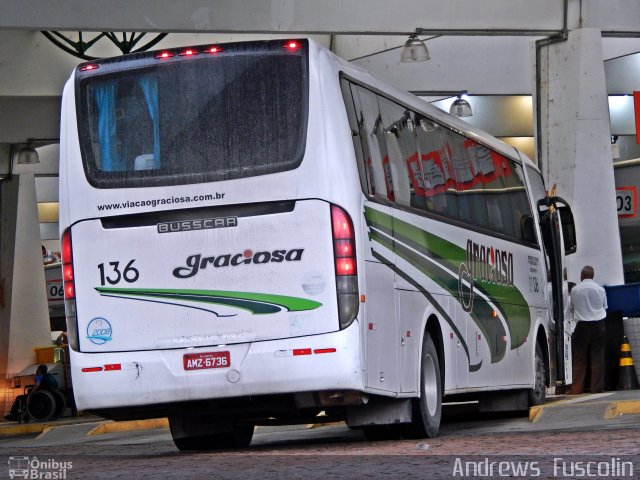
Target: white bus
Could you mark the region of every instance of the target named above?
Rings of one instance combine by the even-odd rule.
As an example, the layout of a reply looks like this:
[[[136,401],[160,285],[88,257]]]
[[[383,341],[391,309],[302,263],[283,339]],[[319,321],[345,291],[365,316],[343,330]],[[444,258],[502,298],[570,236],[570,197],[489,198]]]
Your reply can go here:
[[[258,423],[306,423],[321,411],[373,436],[400,433],[433,436],[439,431],[442,399],[477,398],[486,409],[522,408],[545,401],[545,387],[565,379],[562,298],[564,246],[574,248],[572,231],[558,228],[562,202],[546,195],[539,170],[518,151],[415,97],[377,79],[308,39],[210,45],[137,54],[79,65],[65,86],[62,107],[60,185],[60,210],[65,298],[77,408],[117,420],[168,416],[174,441],[180,450],[247,446]]]

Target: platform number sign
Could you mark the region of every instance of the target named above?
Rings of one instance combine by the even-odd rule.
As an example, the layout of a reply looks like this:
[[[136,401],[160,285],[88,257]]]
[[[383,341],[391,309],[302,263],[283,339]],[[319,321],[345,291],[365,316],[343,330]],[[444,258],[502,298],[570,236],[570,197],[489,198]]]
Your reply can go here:
[[[637,217],[637,187],[633,186],[628,187],[617,187],[616,192],[616,198],[618,217],[623,218]]]

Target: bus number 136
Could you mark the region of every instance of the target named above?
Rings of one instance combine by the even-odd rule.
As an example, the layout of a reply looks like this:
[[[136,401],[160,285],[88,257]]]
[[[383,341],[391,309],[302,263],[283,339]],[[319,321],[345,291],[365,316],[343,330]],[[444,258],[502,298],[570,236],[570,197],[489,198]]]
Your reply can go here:
[[[111,285],[116,285],[122,280],[128,283],[133,283],[137,281],[139,277],[139,272],[133,265],[135,258],[127,263],[122,272],[120,269],[120,262],[118,261],[108,262],[108,266],[105,270],[105,263],[98,264],[98,268],[100,273],[100,281],[102,287],[107,283]]]

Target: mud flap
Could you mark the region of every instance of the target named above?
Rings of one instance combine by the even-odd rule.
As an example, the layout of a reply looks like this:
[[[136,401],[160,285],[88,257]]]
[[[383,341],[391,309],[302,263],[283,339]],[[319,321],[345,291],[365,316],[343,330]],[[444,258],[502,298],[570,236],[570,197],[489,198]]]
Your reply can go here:
[[[511,391],[502,391],[482,393],[479,397],[479,402],[478,411],[482,413],[493,412],[527,411],[529,406],[527,390],[513,390]]]
[[[411,399],[395,399],[383,397],[370,397],[369,401],[367,405],[348,407],[346,423],[350,427],[360,427],[372,425],[388,425],[410,423],[412,420],[412,408]]]

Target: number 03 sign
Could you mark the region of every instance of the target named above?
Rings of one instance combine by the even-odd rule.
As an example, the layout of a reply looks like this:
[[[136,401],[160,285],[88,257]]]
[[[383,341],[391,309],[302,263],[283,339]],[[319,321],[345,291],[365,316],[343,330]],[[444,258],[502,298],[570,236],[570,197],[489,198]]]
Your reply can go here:
[[[621,218],[629,218],[637,216],[637,186],[630,186],[628,187],[617,187],[616,192],[616,198],[618,217]]]

